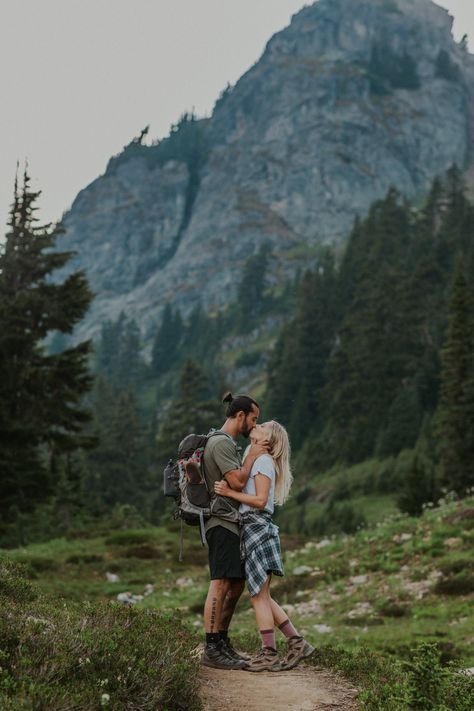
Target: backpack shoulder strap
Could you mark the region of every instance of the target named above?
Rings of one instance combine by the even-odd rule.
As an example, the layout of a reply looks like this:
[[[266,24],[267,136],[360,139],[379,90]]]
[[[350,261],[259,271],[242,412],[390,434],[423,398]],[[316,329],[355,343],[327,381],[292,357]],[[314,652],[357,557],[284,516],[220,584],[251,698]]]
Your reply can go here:
[[[212,430],[207,436],[207,440],[205,445],[201,462],[201,465],[203,469],[203,478],[208,494],[210,498],[214,498],[217,496],[214,490],[211,491],[207,480],[205,462],[205,450],[208,442],[212,437],[222,436],[227,438],[234,442],[233,438],[228,434],[220,430]]]

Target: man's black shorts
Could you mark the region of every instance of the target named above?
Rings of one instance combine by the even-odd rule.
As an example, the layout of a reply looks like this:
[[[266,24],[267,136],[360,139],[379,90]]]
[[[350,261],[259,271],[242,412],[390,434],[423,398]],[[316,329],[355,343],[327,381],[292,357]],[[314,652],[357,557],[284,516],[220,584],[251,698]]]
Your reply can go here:
[[[240,555],[240,537],[222,526],[216,526],[208,530],[206,534],[209,550],[210,580],[229,578],[234,578],[245,579],[244,567],[241,562]]]

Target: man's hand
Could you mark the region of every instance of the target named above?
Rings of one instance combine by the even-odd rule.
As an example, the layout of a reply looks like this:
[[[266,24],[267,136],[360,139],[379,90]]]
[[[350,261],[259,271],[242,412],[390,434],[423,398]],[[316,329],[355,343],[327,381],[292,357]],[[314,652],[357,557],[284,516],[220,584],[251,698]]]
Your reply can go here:
[[[214,490],[216,494],[226,496],[230,492],[230,488],[226,481],[222,480],[214,483]]]
[[[264,441],[257,443],[252,443],[247,453],[247,457],[251,457],[251,458],[255,459],[264,454],[269,454],[269,448],[268,443],[265,439]]]
[[[268,444],[265,440],[262,442],[257,444],[255,443],[251,444],[241,469],[237,470],[233,470],[225,474],[226,483],[230,485],[230,489],[238,492],[242,491],[248,479],[251,468],[257,457],[269,453]],[[228,493],[223,495],[232,496]]]

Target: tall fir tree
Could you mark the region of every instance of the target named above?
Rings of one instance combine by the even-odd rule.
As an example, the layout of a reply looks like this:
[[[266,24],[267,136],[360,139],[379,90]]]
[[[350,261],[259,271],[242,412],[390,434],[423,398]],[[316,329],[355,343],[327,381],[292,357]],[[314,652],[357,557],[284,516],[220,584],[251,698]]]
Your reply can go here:
[[[22,190],[15,181],[14,200],[10,211],[9,230],[0,254],[0,470],[0,514],[5,521],[12,506],[21,511],[29,511],[54,490],[54,462],[66,454],[91,444],[91,439],[82,430],[91,417],[81,402],[92,384],[88,361],[91,345],[88,341],[48,355],[45,345],[46,337],[54,333],[71,334],[76,324],[83,318],[92,298],[84,272],[74,272],[59,284],[51,279],[55,271],[65,265],[71,256],[70,252],[54,251],[56,238],[63,231],[61,226],[37,226],[36,203],[40,193],[31,190],[29,177],[25,168]]]
[[[121,390],[103,378],[99,378],[94,394],[95,427],[99,441],[98,446],[88,454],[88,469],[85,494],[89,507],[96,513],[103,513],[109,510],[116,504],[131,504],[144,514],[150,513],[149,504],[154,493],[149,471],[150,455],[147,432],[139,414],[136,399],[132,393]]]
[[[444,486],[462,495],[470,487],[474,486],[474,332],[472,303],[465,275],[462,255],[457,260],[451,293],[448,325],[444,345],[441,352],[442,369],[439,407],[437,413],[438,443],[440,479]]]
[[[395,191],[390,191],[386,198],[373,206],[367,219],[353,233],[354,244],[349,245],[347,258],[355,259],[361,271],[353,276],[353,284],[349,292],[351,300],[347,305],[327,367],[327,383],[323,394],[326,419],[333,432],[334,456],[353,462],[360,461],[373,453],[379,429],[387,424],[387,414],[403,380],[413,375],[413,363],[420,349],[418,315],[411,309],[413,301],[410,286],[408,256],[412,238],[412,234],[407,205],[401,204]],[[340,274],[348,274],[348,269],[343,263]]]
[[[164,309],[161,324],[156,335],[152,350],[152,368],[153,374],[158,376],[168,371],[176,362],[178,356],[180,345],[183,339],[183,326],[181,314],[178,308],[174,313],[171,304],[167,303]]]
[[[269,245],[265,243],[260,248],[257,253],[249,257],[244,265],[240,282],[237,291],[237,325],[242,330],[246,330],[255,326],[256,321],[263,311],[265,306],[265,300],[264,295],[266,284],[267,270],[269,259]]]
[[[320,395],[325,382],[324,368],[332,347],[338,314],[338,301],[335,289],[336,283],[335,263],[332,255],[326,254],[321,259],[317,270],[303,274],[298,291],[296,315],[283,330],[277,343],[268,367],[267,395],[266,410],[288,427],[293,448],[297,449],[311,430],[317,427],[321,411]]]
[[[426,415],[420,430],[420,435],[413,450],[403,452],[409,456],[403,457],[405,466],[402,467],[398,503],[399,509],[414,517],[422,513],[424,504],[437,502],[440,496],[440,488],[436,470],[436,453],[435,436],[433,430],[433,419],[432,415]]]
[[[193,433],[206,434],[210,428],[220,426],[221,413],[217,403],[208,398],[208,381],[203,371],[193,359],[188,359],[183,366],[180,377],[180,389],[179,396],[172,402],[168,411],[162,415],[156,445],[157,459],[160,463],[164,463],[170,458],[176,456],[178,444],[187,434]]]

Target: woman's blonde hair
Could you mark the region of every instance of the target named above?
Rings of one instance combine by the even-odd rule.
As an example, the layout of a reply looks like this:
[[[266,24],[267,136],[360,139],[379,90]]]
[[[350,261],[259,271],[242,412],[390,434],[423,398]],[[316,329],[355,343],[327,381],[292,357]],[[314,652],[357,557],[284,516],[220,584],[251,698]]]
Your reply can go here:
[[[270,436],[268,442],[269,450],[269,454],[274,460],[276,476],[274,502],[278,505],[284,504],[288,497],[293,480],[290,465],[290,458],[291,450],[288,435],[284,427],[276,421],[272,420],[261,424],[270,428]],[[249,445],[244,452],[244,460],[250,447]]]
[[[275,504],[280,505],[284,504],[288,497],[293,480],[290,465],[290,458],[291,450],[288,435],[286,430],[281,424],[273,420],[262,424],[270,428],[269,449],[269,454],[274,459],[276,475],[275,490]]]

